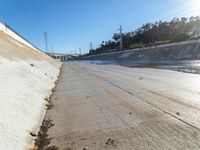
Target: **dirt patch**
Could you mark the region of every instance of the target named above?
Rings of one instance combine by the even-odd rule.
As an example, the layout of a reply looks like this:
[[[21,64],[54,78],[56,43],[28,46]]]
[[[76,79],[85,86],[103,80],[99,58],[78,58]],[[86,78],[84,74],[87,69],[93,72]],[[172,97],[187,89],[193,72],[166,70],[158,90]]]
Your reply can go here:
[[[143,80],[143,77],[140,77],[139,80]]]
[[[42,124],[40,128],[40,130],[37,136],[37,139],[35,141],[35,146],[34,150],[41,150],[45,149],[46,150],[56,150],[57,148],[53,146],[54,147],[49,147],[45,148],[45,145],[46,146],[48,146],[49,145],[51,140],[53,139],[51,138],[49,138],[49,136],[47,132],[49,131],[47,130],[53,126],[55,125],[53,124],[51,119],[45,119]]]
[[[117,140],[115,140],[110,138],[106,141],[105,145],[108,146],[110,146],[116,148],[117,148]]]

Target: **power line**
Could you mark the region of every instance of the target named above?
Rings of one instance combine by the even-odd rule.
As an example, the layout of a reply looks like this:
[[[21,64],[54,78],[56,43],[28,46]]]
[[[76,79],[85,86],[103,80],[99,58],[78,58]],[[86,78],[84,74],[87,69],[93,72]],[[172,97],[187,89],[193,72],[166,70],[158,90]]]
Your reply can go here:
[[[181,11],[176,12],[176,16],[174,17],[180,17],[184,15],[188,15],[186,14],[193,12],[198,12],[199,10],[199,8],[187,11],[185,11],[189,9],[187,8],[186,10],[185,8],[183,12],[183,10]],[[169,16],[164,16],[166,17],[160,19],[163,19],[161,20],[169,18],[171,15],[167,15]]]
[[[166,17],[166,16],[163,18],[159,20],[161,20],[166,19],[164,18],[168,18],[172,15],[174,15],[174,17],[176,17],[183,16],[185,14],[187,14],[193,12],[198,12],[199,10],[200,9],[195,9],[191,10],[190,8],[191,8],[195,5],[197,4],[193,4],[193,5],[185,9],[180,10],[182,11],[175,12],[176,14],[176,16],[174,14],[169,15]],[[120,50],[124,49],[123,48],[123,41],[122,40],[124,39],[121,38],[122,32],[122,26],[120,26]],[[161,16],[159,15],[162,13],[167,12],[167,10],[169,10],[173,8],[176,8],[178,6],[173,6],[171,7],[166,9],[165,11],[161,12],[160,13],[160,14],[155,17]],[[144,17],[143,19],[139,20],[141,21],[145,19]],[[183,2],[187,1],[185,0],[183,1],[181,2]],[[177,15],[178,13],[178,16]]]
[[[182,1],[171,6],[167,8],[162,11],[160,11],[151,16],[151,17],[140,19],[139,20],[127,25],[123,25],[123,30],[127,29],[126,30],[130,28],[126,28],[137,23],[139,23],[147,19],[154,17],[158,17],[162,14],[168,12],[168,11],[177,7],[179,7],[184,4],[184,2],[188,1],[186,0],[182,0]],[[177,12],[179,13],[176,12],[176,16],[178,13],[179,15],[181,11],[181,13],[184,12],[185,12],[189,9],[193,7],[190,7],[183,10]],[[194,12],[194,10],[190,11],[188,12]],[[117,31],[112,32],[114,33]],[[169,18],[171,15],[168,17]],[[193,5],[195,5],[194,3]]]
[[[183,4],[184,4],[185,1],[188,1],[186,0],[182,0],[181,2],[177,3],[176,4],[169,7],[163,10],[158,12],[151,16],[151,17],[159,15],[168,11],[171,9],[176,8],[178,5],[178,7]],[[127,25],[124,24],[123,27],[124,31],[128,28],[126,27],[130,27],[135,24],[138,23],[142,22],[144,20],[150,18],[148,17],[149,18],[145,18],[139,19],[139,20]],[[116,32],[118,30],[116,30],[111,33],[109,33],[109,35]],[[107,36],[106,34],[105,39]],[[133,20],[132,18],[131,20]]]
[[[141,22],[146,19],[155,17],[159,17],[162,13],[164,13],[173,8],[176,8],[176,5],[173,6],[167,9],[164,10],[166,11],[162,11],[157,14],[159,15],[155,15],[147,18],[140,19],[140,20],[126,26],[126,30],[129,29],[130,29],[131,25],[137,24]],[[173,16],[178,15],[176,14],[181,14],[183,12],[187,12],[187,10],[192,9],[193,9],[194,6],[198,4],[199,3],[195,3],[190,7],[185,8],[187,9],[183,9],[177,12],[175,12],[175,15],[174,14],[168,15],[168,19],[170,16],[174,15]],[[186,1],[188,0],[185,0],[181,2],[183,3],[180,4],[185,4],[183,2]],[[161,20],[164,18],[159,19]],[[165,17],[166,18],[167,20],[167,17]]]
[[[156,13],[155,14],[150,16],[151,17],[146,18],[148,17],[140,19],[134,22],[127,25],[124,25],[124,29],[125,28],[129,27],[137,23],[139,23],[145,20],[156,16],[156,18],[159,14],[159,16],[164,13],[167,12],[172,9],[178,7],[176,6],[180,7],[179,6],[184,4],[185,1],[188,1],[186,0],[184,0],[180,2],[165,9]]]

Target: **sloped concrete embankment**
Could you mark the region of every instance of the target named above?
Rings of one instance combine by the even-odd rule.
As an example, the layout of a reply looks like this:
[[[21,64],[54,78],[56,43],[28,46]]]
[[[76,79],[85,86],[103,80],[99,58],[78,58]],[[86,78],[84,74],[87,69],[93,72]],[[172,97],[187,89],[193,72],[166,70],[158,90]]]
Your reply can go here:
[[[100,54],[96,55],[86,56],[81,57],[78,59],[85,60],[105,60],[124,61],[133,61],[136,63],[153,63],[165,61],[178,60],[196,60],[200,59],[200,41],[198,40],[192,40],[194,41],[189,41],[176,43],[163,45],[159,46],[151,47],[140,49],[128,50],[120,52],[116,52]]]
[[[47,56],[32,46],[31,46],[25,42],[18,40],[21,38],[16,35],[12,33],[14,36],[8,34],[7,31],[1,30],[0,35],[0,92],[0,149],[3,150],[25,150],[32,148],[34,143],[34,139],[33,135],[37,133],[42,122],[46,109],[46,103],[45,98],[51,94],[51,90],[54,86],[58,76],[61,64]]]

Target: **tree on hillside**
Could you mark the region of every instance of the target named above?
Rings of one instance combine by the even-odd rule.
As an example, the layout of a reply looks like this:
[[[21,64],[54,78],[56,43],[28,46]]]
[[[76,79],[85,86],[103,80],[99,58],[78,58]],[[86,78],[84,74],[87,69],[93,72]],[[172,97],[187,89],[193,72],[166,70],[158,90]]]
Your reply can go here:
[[[125,33],[122,35],[123,39],[123,43],[124,49],[135,48],[152,45],[154,45],[158,43],[169,42],[174,42],[186,40],[192,37],[196,32],[194,32],[196,28],[200,28],[200,18],[198,15],[197,17],[193,17],[187,18],[183,17],[179,19],[180,18],[174,18],[170,21],[161,21],[153,23],[147,23],[142,26],[134,31],[129,32]],[[110,51],[119,49],[119,45],[120,35],[119,33],[114,33],[112,39],[113,40],[103,41],[97,49],[90,52],[90,54],[97,54],[106,52],[110,52]]]

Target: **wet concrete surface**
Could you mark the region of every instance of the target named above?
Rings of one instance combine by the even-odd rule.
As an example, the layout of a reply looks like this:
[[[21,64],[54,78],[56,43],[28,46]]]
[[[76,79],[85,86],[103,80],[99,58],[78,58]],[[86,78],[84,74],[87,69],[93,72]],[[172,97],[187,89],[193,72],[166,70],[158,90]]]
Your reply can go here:
[[[51,99],[52,103],[54,107],[47,111],[46,119],[51,120],[53,125],[47,132],[49,141],[44,147],[44,149],[75,150],[91,149],[94,150],[108,150],[112,149],[127,150],[137,149],[146,150],[152,149],[156,150],[165,149],[200,149],[200,100],[200,75],[184,73],[161,69],[139,68],[132,68],[115,65],[100,65],[87,63],[73,62],[63,64],[60,79]]]

